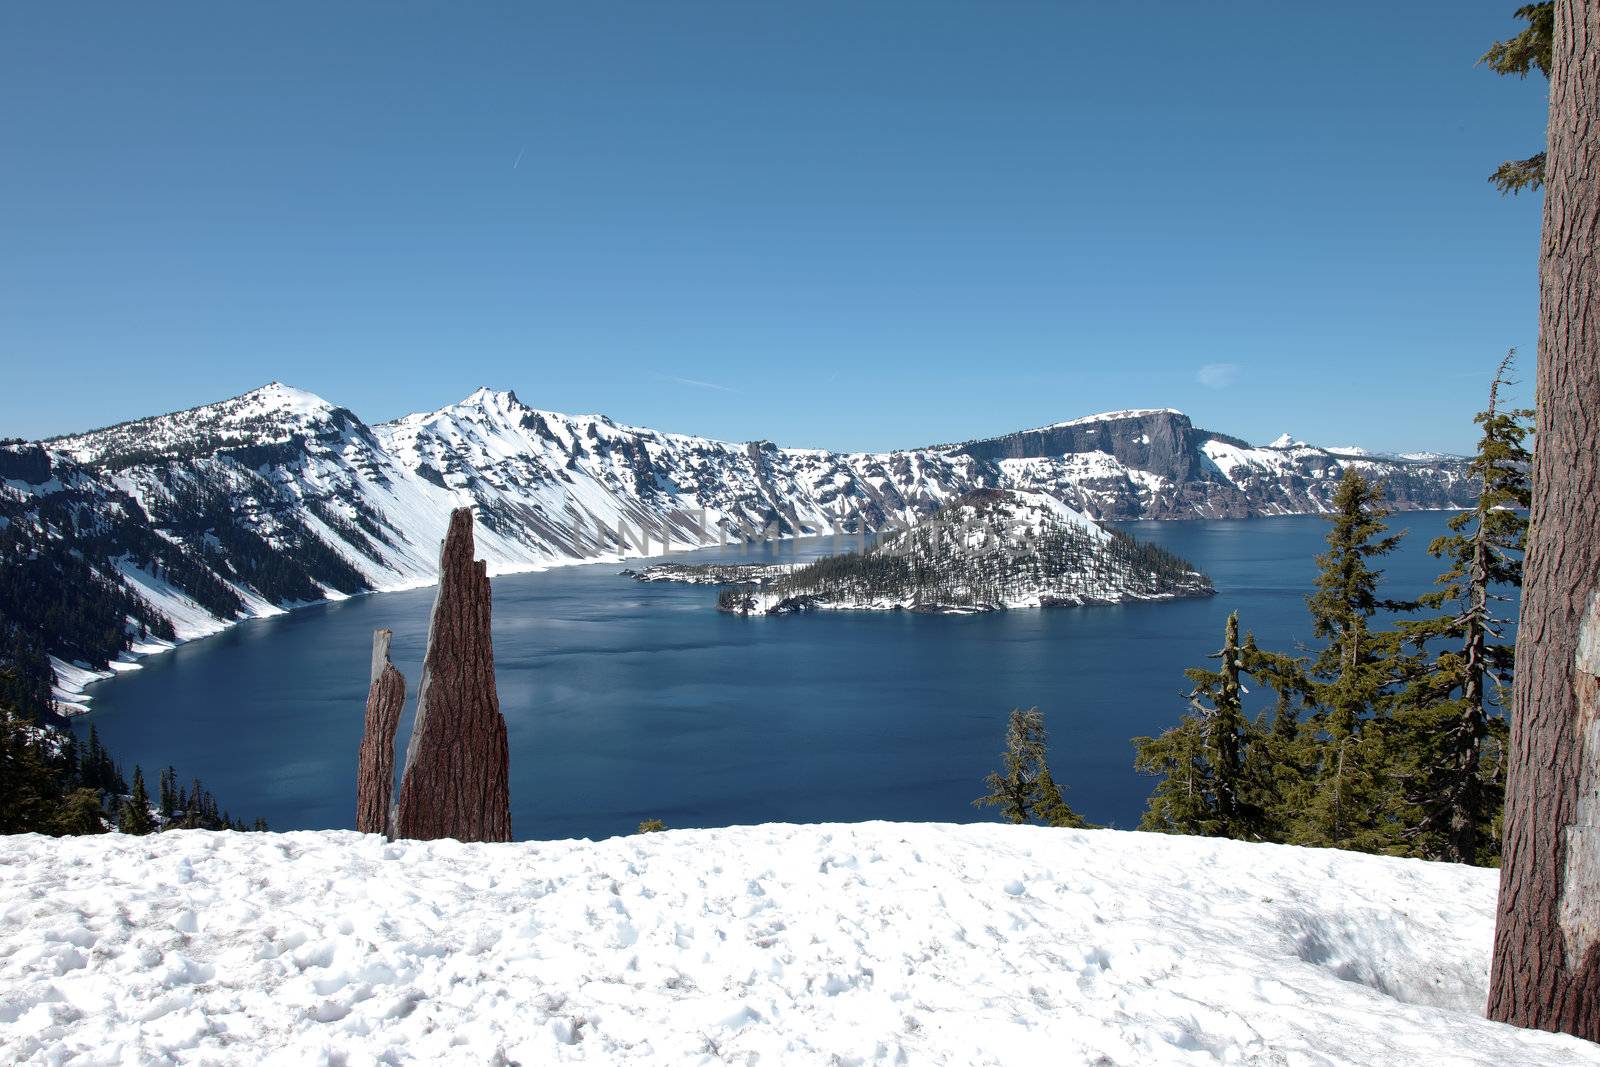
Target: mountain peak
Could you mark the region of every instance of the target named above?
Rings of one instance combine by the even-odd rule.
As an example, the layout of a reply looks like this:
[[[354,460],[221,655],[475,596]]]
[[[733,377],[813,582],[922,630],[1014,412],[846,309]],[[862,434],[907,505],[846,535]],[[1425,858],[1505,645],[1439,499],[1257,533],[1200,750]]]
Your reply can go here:
[[[279,442],[299,433],[319,432],[349,415],[316,394],[273,381],[257,388],[221,401],[53,439],[48,443],[80,462],[111,462],[138,456],[170,456],[210,453],[220,447]]]
[[[513,390],[497,390],[487,386],[481,386],[476,389],[457,406],[470,406],[507,408],[524,406]]]
[[[264,410],[284,411],[299,414],[324,414],[333,410],[335,405],[316,394],[275,380],[229,400],[190,410],[199,411],[206,408],[241,405],[255,405]]]

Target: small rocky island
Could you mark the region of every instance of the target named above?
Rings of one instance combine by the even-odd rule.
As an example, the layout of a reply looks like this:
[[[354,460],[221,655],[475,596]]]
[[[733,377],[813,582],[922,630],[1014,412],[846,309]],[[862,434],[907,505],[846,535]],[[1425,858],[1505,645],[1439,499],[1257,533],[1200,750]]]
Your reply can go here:
[[[737,564],[729,563],[673,564],[654,564],[641,570],[625,569],[618,573],[622,576],[631,577],[640,582],[670,582],[700,585],[724,585],[766,582],[793,572],[797,566],[793,564]]]
[[[1018,608],[1120,603],[1212,595],[1211,581],[1188,562],[1160,548],[1106,528],[1047,494],[1012,490],[986,489],[967,493],[909,529],[887,535],[867,550],[818,560],[807,565],[665,564],[630,573],[639,580],[728,585],[718,598],[718,609],[739,614],[780,614],[819,609],[904,610],[934,613],[970,613]]]

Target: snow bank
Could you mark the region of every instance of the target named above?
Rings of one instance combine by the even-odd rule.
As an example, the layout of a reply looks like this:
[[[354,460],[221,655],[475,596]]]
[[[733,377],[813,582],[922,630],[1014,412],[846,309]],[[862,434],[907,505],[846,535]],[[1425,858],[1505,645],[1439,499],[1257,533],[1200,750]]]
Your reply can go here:
[[[243,835],[182,831],[151,838],[0,838],[0,1059],[7,1062],[287,1064],[636,1062],[1202,1064],[1600,1064],[1600,1048],[1563,1036],[1520,1031],[1482,1020],[1495,875],[1491,872],[1336,852],[1127,833],[1000,826],[872,823],[679,831],[591,842],[393,843],[346,832]]]

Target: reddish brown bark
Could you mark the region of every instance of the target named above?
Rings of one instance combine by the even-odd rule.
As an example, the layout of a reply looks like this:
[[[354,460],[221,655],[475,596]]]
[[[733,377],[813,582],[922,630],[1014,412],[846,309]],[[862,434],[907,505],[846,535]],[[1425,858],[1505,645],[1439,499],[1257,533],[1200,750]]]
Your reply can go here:
[[[1596,246],[1600,231],[1600,4],[1591,0],[1558,0],[1555,13],[1541,268],[1541,308],[1531,525],[1518,640],[1502,872],[1488,1013],[1497,1020],[1600,1040],[1600,595],[1600,269]]]
[[[390,811],[394,788],[395,732],[405,703],[405,679],[389,660],[390,629],[374,630],[371,677],[366,707],[364,730],[358,760],[356,828],[361,833],[388,833]]]
[[[408,748],[396,814],[396,837],[415,839],[453,838],[465,841],[510,841],[507,735],[496,692],[491,633],[491,592],[484,562],[474,560],[472,510],[464,508],[453,511],[441,554],[439,590],[432,615],[414,725]]]

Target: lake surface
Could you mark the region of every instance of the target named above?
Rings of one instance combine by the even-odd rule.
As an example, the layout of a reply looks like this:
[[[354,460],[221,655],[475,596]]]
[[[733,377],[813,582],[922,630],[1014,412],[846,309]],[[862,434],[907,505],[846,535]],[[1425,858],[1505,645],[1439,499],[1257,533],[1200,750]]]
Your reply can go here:
[[[494,579],[494,636],[500,700],[510,733],[512,821],[517,838],[610,837],[654,816],[675,827],[787,821],[919,820],[978,821],[993,817],[972,807],[986,773],[998,768],[1009,709],[1037,705],[1046,713],[1052,770],[1073,806],[1092,821],[1126,827],[1136,824],[1153,781],[1133,772],[1131,737],[1159,732],[1184,712],[1185,667],[1207,665],[1230,609],[1270,649],[1313,643],[1304,604],[1328,524],[1316,517],[1125,524],[1128,532],[1185,556],[1212,576],[1216,598],[1153,604],[1015,611],[970,617],[852,611],[741,619],[714,611],[717,588],[634,582],[609,563]],[[266,818],[274,829],[353,827],[355,772],[374,627],[394,629],[393,657],[414,702],[434,589],[358,597],[253,622],[145,661],[144,669],[95,686],[92,721],[126,770],[175,765],[182,780],[199,775],[234,816]],[[1411,531],[1386,566],[1389,597],[1412,596],[1428,587],[1441,568],[1424,550],[1449,516],[1413,512],[1391,517],[1391,528]],[[855,542],[821,537],[805,542],[675,554],[674,559],[792,560],[830,553]],[[401,754],[410,730],[410,706],[397,738]]]

